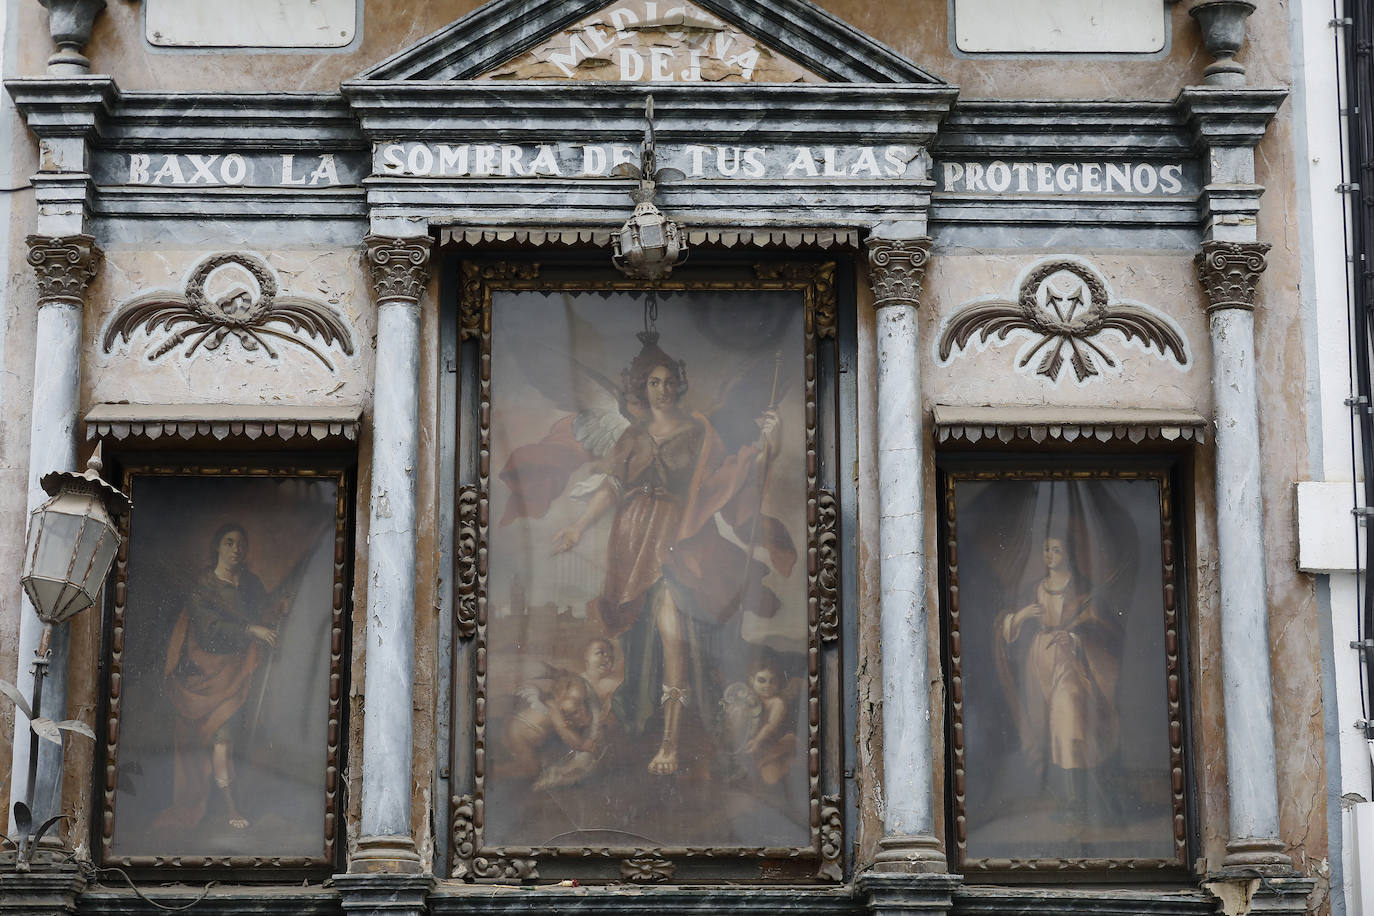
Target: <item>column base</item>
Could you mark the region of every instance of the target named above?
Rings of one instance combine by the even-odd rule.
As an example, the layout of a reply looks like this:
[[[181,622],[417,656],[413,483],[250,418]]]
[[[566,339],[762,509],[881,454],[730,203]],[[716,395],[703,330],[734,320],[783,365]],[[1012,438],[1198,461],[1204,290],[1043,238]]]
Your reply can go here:
[[[1250,869],[1264,875],[1294,875],[1293,861],[1284,851],[1284,844],[1276,838],[1238,838],[1227,843],[1227,854],[1222,863],[1223,873],[1234,872],[1241,874]]]
[[[411,836],[365,836],[359,840],[357,847],[349,861],[349,873],[362,875],[377,874],[420,875],[425,871]]]
[[[1282,877],[1251,873],[1247,875],[1225,868],[1222,872],[1211,874],[1203,884],[1203,888],[1219,900],[1221,913],[1270,914],[1274,916],[1305,916],[1308,912],[1308,900],[1316,882],[1309,878],[1291,875]]]
[[[911,914],[948,914],[953,906],[952,893],[962,882],[961,876],[952,874],[922,873],[883,873],[868,871],[855,878],[855,889],[866,898],[869,912],[886,916],[907,916]]]
[[[77,899],[86,888],[86,880],[77,867],[68,863],[60,865],[34,864],[34,870],[25,872],[14,871],[13,856],[8,856],[0,862],[0,916],[74,916],[78,911]]]
[[[427,912],[427,898],[434,885],[433,875],[382,873],[350,873],[335,876],[332,882],[341,895],[341,909],[349,916],[424,916]]]
[[[879,840],[880,849],[871,868],[871,872],[891,874],[944,874],[947,870],[947,857],[938,840],[931,836],[903,836],[886,836]]]

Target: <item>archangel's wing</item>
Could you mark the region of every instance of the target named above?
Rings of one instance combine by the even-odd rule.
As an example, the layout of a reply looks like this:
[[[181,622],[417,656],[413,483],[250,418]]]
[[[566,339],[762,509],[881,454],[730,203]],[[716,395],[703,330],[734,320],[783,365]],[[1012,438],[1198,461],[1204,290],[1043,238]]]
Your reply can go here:
[[[1145,348],[1154,347],[1163,355],[1172,355],[1180,365],[1186,365],[1188,361],[1183,340],[1174,329],[1154,315],[1137,307],[1119,305],[1112,308],[1103,322],[1102,328],[1116,330],[1128,340],[1137,339]]]
[[[352,339],[347,327],[337,314],[320,302],[302,297],[278,296],[262,317],[262,321],[282,322],[296,332],[304,332],[312,337],[318,336],[326,345],[337,343],[346,355],[352,355],[354,351]]]
[[[975,337],[985,342],[995,337],[1004,339],[1011,331],[1020,329],[1037,330],[1037,324],[1026,315],[1016,303],[994,300],[967,307],[958,312],[945,328],[940,337],[938,355],[941,360],[947,360],[956,347],[962,349]]]
[[[579,315],[569,294],[564,293],[564,309],[550,308],[547,322],[522,328],[520,339],[507,345],[518,348],[520,372],[531,386],[562,411],[575,414],[585,410],[623,410],[623,393],[610,374],[602,348],[603,334],[599,329]]]
[[[180,292],[161,290],[136,296],[120,307],[107,329],[102,344],[104,352],[110,352],[118,340],[130,340],[133,333],[141,327],[150,335],[160,327],[170,328],[181,322],[199,322],[205,319]]]
[[[630,426],[630,422],[621,411],[602,408],[580,410],[573,418],[572,429],[574,439],[589,453],[598,458],[605,457],[609,453],[626,429]]]

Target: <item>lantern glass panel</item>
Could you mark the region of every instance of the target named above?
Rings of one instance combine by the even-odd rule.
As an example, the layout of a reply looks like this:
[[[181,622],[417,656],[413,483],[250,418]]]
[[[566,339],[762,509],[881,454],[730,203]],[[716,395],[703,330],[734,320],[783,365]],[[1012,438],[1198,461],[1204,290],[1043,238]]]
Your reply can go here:
[[[650,222],[640,226],[640,237],[643,247],[647,249],[655,249],[665,247],[665,241],[663,231],[663,226],[661,222]]]
[[[52,511],[51,503],[33,514],[31,525],[37,526],[37,540],[29,573],[43,578],[61,581],[69,579],[73,566],[73,555],[80,538],[85,517]]]
[[[93,598],[98,594],[112,565],[114,557],[119,545],[119,538],[116,532],[91,520],[86,528],[99,528],[101,535],[95,550],[95,554],[85,581],[85,590]]]

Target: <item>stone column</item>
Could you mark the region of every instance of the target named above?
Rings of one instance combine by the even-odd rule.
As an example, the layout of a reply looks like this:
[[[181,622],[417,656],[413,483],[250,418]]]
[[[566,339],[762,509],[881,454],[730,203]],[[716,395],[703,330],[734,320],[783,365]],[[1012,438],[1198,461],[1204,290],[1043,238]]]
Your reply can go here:
[[[78,234],[58,237],[31,235],[26,239],[29,249],[27,260],[36,273],[38,304],[30,427],[28,509],[30,513],[48,498],[38,480],[51,470],[75,470],[77,466],[76,428],[78,420],[83,313],[87,288],[103,260],[92,236]],[[35,713],[56,720],[66,719],[69,623],[53,627],[50,649],[51,660],[43,691],[42,708]],[[34,820],[37,825],[60,811],[62,775],[62,748],[50,742],[40,742],[39,766],[34,789]],[[32,682],[31,665],[43,626],[25,596],[21,606],[17,683],[27,696]],[[27,769],[30,741],[37,740],[22,715],[16,715],[10,781],[12,800],[23,800],[28,790]]]
[[[924,459],[917,312],[931,241],[928,237],[901,239],[869,238],[870,275],[875,297],[878,366],[877,443],[883,703],[883,836],[874,871],[905,873],[945,872],[946,856],[934,834],[932,759],[925,564]]]
[[[428,284],[431,243],[429,237],[393,238],[373,235],[365,240],[378,305],[369,508],[361,817],[361,839],[350,863],[350,872],[417,875],[424,870],[411,835],[412,764],[412,709],[416,535],[416,475],[419,434],[420,301]]]
[[[1211,330],[1216,464],[1216,498],[1223,679],[1226,727],[1230,829],[1226,867],[1292,868],[1280,842],[1275,742],[1273,726],[1258,414],[1253,326],[1253,312],[1257,281],[1266,266],[1267,243],[1205,240],[1197,260],[1200,280],[1207,294]]]

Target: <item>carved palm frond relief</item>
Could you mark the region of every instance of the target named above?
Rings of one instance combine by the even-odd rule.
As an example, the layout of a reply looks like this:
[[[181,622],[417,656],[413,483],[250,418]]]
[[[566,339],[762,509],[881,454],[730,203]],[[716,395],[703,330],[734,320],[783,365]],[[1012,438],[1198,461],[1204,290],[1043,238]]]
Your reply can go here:
[[[1185,367],[1189,361],[1185,339],[1173,323],[1145,308],[1112,300],[1104,280],[1090,267],[1075,261],[1053,260],[1033,268],[1022,281],[1016,301],[992,300],[965,305],[949,319],[937,342],[940,362],[948,363],[958,350],[965,350],[970,344],[993,345],[1006,343],[1015,332],[1025,332],[1032,340],[1018,358],[1017,368],[1035,366],[1033,372],[1057,383],[1066,365],[1071,367],[1078,383],[1100,375],[1103,367],[1116,368],[1119,362],[1099,337],[1106,331],[1114,331],[1126,342],[1137,341],[1143,349],[1151,349]]]
[[[150,339],[166,335],[148,355],[149,361],[158,359],[187,342],[183,356],[191,356],[197,349],[216,350],[231,336],[247,351],[261,350],[273,360],[279,357],[271,342],[277,339],[305,349],[331,371],[335,368],[321,348],[310,342],[318,339],[323,347],[338,346],[346,356],[354,353],[351,335],[345,322],[325,303],[299,296],[279,295],[275,273],[262,259],[247,253],[218,253],[201,260],[190,273],[182,291],[156,290],[135,296],[119,308],[103,336],[103,350],[108,353],[121,340],[129,342],[140,328]]]

